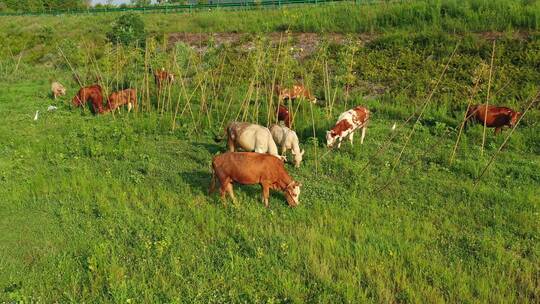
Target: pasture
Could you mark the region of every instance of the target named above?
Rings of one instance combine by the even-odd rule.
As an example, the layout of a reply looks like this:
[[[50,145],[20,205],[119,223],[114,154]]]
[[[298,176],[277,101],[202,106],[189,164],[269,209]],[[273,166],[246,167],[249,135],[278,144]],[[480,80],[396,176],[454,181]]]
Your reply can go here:
[[[502,0],[486,3],[470,0],[471,11],[445,15],[430,28],[436,18],[411,18],[404,25],[379,16],[392,12],[428,11],[424,4],[373,4],[363,12],[374,19],[373,32],[357,23],[324,23],[323,12],[348,12],[349,6],[315,7],[310,18],[290,17],[301,12],[295,8],[269,12],[209,12],[191,15],[144,16],[150,35],[144,48],[114,46],[105,42],[106,25],[114,16],[81,16],[88,29],[68,31],[77,19],[69,16],[58,30],[54,17],[11,17],[0,20],[4,33],[26,30],[18,35],[0,37],[4,44],[0,69],[0,253],[0,302],[200,302],[204,303],[255,302],[273,303],[504,302],[535,303],[540,301],[540,132],[538,103],[532,104],[540,87],[540,43],[537,4],[510,5]],[[208,196],[211,157],[225,150],[224,125],[233,119],[266,125],[275,121],[276,96],[272,92],[273,84],[291,85],[298,82],[306,84],[321,101],[318,105],[298,101],[287,104],[293,113],[293,124],[305,153],[300,169],[286,164],[289,173],[303,184],[299,207],[289,208],[282,193],[271,192],[269,210],[263,207],[259,186],[234,186],[239,204],[223,206],[217,194]],[[504,105],[523,111],[532,105],[503,148],[498,152],[510,129],[497,136],[488,128],[482,150],[483,126],[474,124],[462,135],[454,160],[450,160],[468,101]],[[126,87],[136,87],[140,96],[138,111],[99,115],[70,104],[79,87],[98,81],[107,92]],[[364,144],[344,142],[340,150],[327,150],[324,136],[341,112],[355,105],[364,105],[373,112]],[[177,31],[206,32],[231,31],[234,24],[241,31],[237,40],[227,43],[213,37],[198,43],[182,39],[171,42]],[[149,69],[163,67],[176,74],[177,80],[158,94]],[[480,2],[498,15],[487,24],[477,23],[475,7]],[[55,101],[50,95],[50,82],[59,81],[67,87],[67,94]],[[458,8],[453,1],[440,1],[448,13]],[[250,21],[265,21],[252,31],[245,30]],[[305,42],[299,31],[319,32]],[[211,20],[209,27],[191,20]],[[322,27],[305,27],[311,19]],[[494,155],[493,164],[480,176]],[[59,109],[47,112],[49,104]]]

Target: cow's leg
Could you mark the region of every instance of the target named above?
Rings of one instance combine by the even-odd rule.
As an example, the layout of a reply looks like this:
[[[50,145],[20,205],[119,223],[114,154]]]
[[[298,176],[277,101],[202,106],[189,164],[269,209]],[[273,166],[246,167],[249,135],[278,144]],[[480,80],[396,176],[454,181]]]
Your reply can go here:
[[[268,200],[269,198],[269,192],[270,188],[269,185],[265,184],[266,183],[261,183],[262,189],[262,199],[265,206],[267,209],[269,206]]]
[[[235,152],[235,144],[233,138],[232,140],[229,134],[227,141],[228,148],[229,152]]]
[[[128,104],[128,113],[131,112],[132,107],[132,103],[130,101]]]
[[[350,133],[349,136],[349,140],[351,144],[352,147],[353,145],[353,139],[354,131]]]
[[[232,182],[229,182],[227,186],[227,191],[232,199],[234,205],[238,205],[237,202],[235,195],[234,196],[233,186]]]
[[[287,151],[287,149],[285,145],[283,145],[282,148],[281,155],[285,156],[285,155]]]
[[[337,139],[338,143],[337,148],[339,149],[341,145],[342,137],[340,137]]]
[[[501,127],[497,127],[497,129],[496,127],[494,131],[495,135],[498,135],[501,131]]]
[[[212,171],[212,176],[210,185],[208,193],[209,195],[213,193],[215,191],[216,177],[215,171]]]
[[[361,143],[362,145],[365,137],[367,127],[365,126],[363,126],[362,129],[361,139]]]

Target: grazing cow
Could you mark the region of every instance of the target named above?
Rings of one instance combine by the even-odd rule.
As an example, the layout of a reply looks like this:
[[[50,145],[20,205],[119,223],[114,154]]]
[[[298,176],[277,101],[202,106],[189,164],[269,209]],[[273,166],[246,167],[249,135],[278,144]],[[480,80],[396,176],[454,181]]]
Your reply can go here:
[[[51,85],[51,89],[54,99],[57,99],[57,97],[62,96],[66,94],[66,90],[64,86],[58,82],[53,82]]]
[[[300,99],[304,99],[309,101],[310,102],[315,104],[317,102],[317,98],[313,96],[309,90],[303,86],[301,85],[295,85],[294,84],[292,88],[283,88],[277,84],[276,89],[280,103],[281,102],[286,99],[293,100]]]
[[[521,112],[518,112],[506,107],[501,107],[489,105],[487,108],[485,104],[471,106],[468,111],[465,122],[465,126],[466,128],[468,120],[472,120],[484,125],[484,119],[486,127],[495,128],[494,133],[497,134],[500,132],[503,126],[507,126],[513,128],[519,119],[522,114]]]
[[[175,76],[163,68],[159,71],[154,72],[154,76],[155,82],[159,90],[160,89],[164,86],[173,82],[174,82]]]
[[[283,121],[286,127],[290,128],[291,124],[290,116],[289,111],[286,106],[280,105],[279,104],[278,111],[278,122],[279,122]]]
[[[293,153],[295,167],[299,167],[303,156],[305,152],[304,150],[301,151],[299,147],[299,141],[296,132],[284,126],[274,124],[270,127],[270,131],[274,140],[281,148],[281,155],[285,156],[287,150],[291,150],[292,155]]]
[[[123,105],[127,105],[128,109],[128,112],[130,112],[132,108],[137,106],[137,93],[136,89],[126,89],[121,91],[111,93],[108,98],[108,111],[114,111],[118,109]]]
[[[354,108],[345,112],[340,115],[336,124],[331,130],[326,132],[327,146],[331,148],[335,144],[336,140],[338,143],[337,147],[340,148],[341,142],[348,135],[352,146],[353,142],[353,135],[355,130],[362,127],[361,143],[362,145],[364,139],[368,121],[370,113],[368,109],[362,106],[358,106]]]
[[[270,189],[280,190],[284,192],[287,201],[290,207],[296,207],[299,203],[299,197],[301,184],[293,180],[286,171],[283,162],[270,155],[250,152],[227,152],[214,157],[212,163],[213,173],[209,193],[214,192],[216,176],[219,180],[221,185],[220,190],[221,197],[224,199],[227,191],[233,200],[235,200],[232,183],[235,182],[246,185],[256,184],[260,184],[262,188],[262,196],[265,207],[269,207],[268,201]]]
[[[73,98],[72,102],[75,107],[84,106],[89,99],[92,103],[92,109],[94,114],[100,114],[104,113],[103,104],[103,97],[102,90],[101,86],[96,84],[91,86],[81,88],[78,92]]]
[[[226,131],[228,139],[227,142],[229,152],[234,152],[238,146],[239,147],[246,151],[253,151],[259,153],[267,153],[285,161],[285,157],[280,156],[276,145],[268,128],[255,124],[240,122],[232,122],[227,126]]]

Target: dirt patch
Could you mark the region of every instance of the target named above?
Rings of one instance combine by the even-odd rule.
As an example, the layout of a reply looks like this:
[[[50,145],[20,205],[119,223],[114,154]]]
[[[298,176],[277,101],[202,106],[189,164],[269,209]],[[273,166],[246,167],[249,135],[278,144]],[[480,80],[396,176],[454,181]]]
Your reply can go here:
[[[257,35],[246,33],[173,33],[168,36],[169,47],[179,43],[183,43],[190,46],[199,52],[205,52],[210,42],[216,46],[227,45],[234,45],[248,51],[255,48],[254,41]],[[314,53],[317,49],[320,43],[325,39],[331,43],[342,44],[350,37],[358,40],[362,44],[372,41],[375,35],[369,34],[356,34],[348,35],[337,33],[328,33],[323,35],[316,33],[288,33],[291,40],[291,46],[297,58],[302,59]],[[285,43],[287,38],[287,33],[281,32],[273,32],[265,35],[272,47],[276,47],[281,43]]]

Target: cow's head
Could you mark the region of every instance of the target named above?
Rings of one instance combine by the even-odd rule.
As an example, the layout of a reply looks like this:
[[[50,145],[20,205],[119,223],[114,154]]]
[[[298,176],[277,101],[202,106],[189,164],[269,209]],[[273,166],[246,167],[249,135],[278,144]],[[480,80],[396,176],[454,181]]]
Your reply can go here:
[[[336,141],[337,137],[337,135],[335,131],[333,130],[331,130],[326,132],[326,136],[327,146],[328,148],[332,148]]]
[[[522,115],[522,113],[521,112],[517,112],[513,111],[511,114],[510,125],[510,127],[514,127],[517,123],[517,122],[520,118]]]
[[[295,167],[300,167],[300,164],[302,160],[303,156],[305,152],[305,150],[303,150],[297,153],[294,152],[294,149],[292,152],[294,160]]]
[[[299,199],[301,184],[295,181],[294,181],[289,184],[285,190],[285,196],[288,203],[290,207],[295,207],[299,205]]]
[[[66,93],[66,89],[64,87],[60,87],[57,89],[57,93],[61,96],[65,95]]]
[[[78,94],[73,97],[72,102],[73,106],[77,107],[81,106],[81,105],[83,102],[79,96],[79,94]]]

